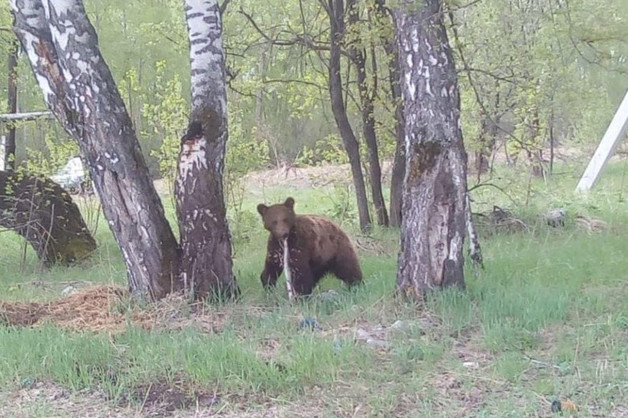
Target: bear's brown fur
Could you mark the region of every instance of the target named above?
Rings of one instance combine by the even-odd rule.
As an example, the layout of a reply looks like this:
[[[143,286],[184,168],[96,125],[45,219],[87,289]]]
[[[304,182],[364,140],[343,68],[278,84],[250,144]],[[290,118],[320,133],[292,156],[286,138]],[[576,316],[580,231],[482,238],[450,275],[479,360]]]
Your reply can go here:
[[[349,238],[341,228],[325,217],[314,215],[296,215],[294,211],[294,199],[288,198],[284,203],[267,206],[259,203],[257,209],[262,217],[265,229],[270,232],[264,269],[261,275],[262,284],[267,288],[275,285],[278,278],[284,270],[284,239],[288,241],[288,262],[293,290],[298,295],[309,295],[320,279],[327,273],[332,273],[349,285],[361,284],[362,274],[356,252]]]

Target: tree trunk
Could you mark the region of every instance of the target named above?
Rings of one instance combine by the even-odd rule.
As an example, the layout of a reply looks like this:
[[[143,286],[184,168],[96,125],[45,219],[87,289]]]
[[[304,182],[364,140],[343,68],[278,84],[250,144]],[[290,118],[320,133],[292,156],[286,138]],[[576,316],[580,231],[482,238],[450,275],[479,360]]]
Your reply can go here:
[[[554,125],[555,121],[554,114],[554,108],[552,107],[549,124],[550,151],[549,172],[550,175],[553,175],[553,169],[555,157],[555,134]]]
[[[465,196],[465,202],[466,206],[465,211],[465,220],[467,231],[467,237],[469,244],[469,255],[475,268],[484,268],[483,259],[480,242],[478,237],[473,219],[471,207],[471,201],[468,190]]]
[[[368,91],[366,87],[366,76],[364,70],[364,61],[362,57],[361,64],[358,68],[358,85],[365,87],[360,87],[362,100],[362,111],[363,133],[368,148],[369,168],[369,175],[374,208],[376,213],[378,225],[389,226],[389,221],[388,214],[382,190],[382,181],[381,168],[375,127],[373,99]]]
[[[406,173],[404,183],[403,211],[397,287],[400,294],[416,299],[421,299],[427,290],[453,286],[464,288],[463,260],[463,248],[465,233],[466,185],[466,156],[463,145],[460,124],[460,103],[456,71],[443,20],[443,12],[440,0],[423,0],[421,7],[416,6],[412,0],[403,0],[395,12],[398,25],[396,30],[399,47],[400,64],[404,74],[403,92],[406,120]]]
[[[225,58],[222,40],[222,25],[219,5],[216,0],[185,0],[185,9],[190,45],[192,104],[191,122],[187,133],[183,138],[179,158],[175,192],[180,233],[182,277],[186,289],[193,291],[196,297],[217,296],[232,297],[237,295],[238,289],[233,274],[230,235],[226,217],[223,188],[223,174],[226,143],[228,138],[225,75]]]
[[[529,142],[530,144],[527,150],[528,158],[532,168],[532,175],[536,177],[541,177],[545,178],[545,169],[543,165],[542,151],[541,144],[539,140],[540,132],[540,120],[538,108],[539,107],[535,106],[532,112],[532,119],[529,126],[530,136]]]
[[[395,152],[392,169],[390,199],[390,226],[400,227],[402,222],[403,185],[403,181],[405,176],[405,121],[397,115],[396,141]],[[402,105],[396,105],[402,114],[403,110]],[[404,126],[401,130],[397,127],[400,125]]]
[[[8,109],[9,113],[16,114],[18,110],[17,105],[18,101],[17,74],[18,55],[19,45],[17,39],[12,40],[8,58],[8,85],[7,89],[8,97]],[[5,160],[4,166],[6,171],[11,171],[15,169],[16,137],[16,132],[15,123],[10,123],[8,130],[8,134],[6,139],[4,156]]]
[[[495,137],[492,135],[494,122],[489,120],[488,116],[484,115],[483,114],[480,126],[480,132],[478,140],[481,149],[476,150],[474,154],[474,163],[476,174],[476,180],[479,184],[482,175],[489,170],[489,158],[494,149],[494,145]]]
[[[98,48],[97,37],[80,0],[23,0],[10,2],[15,18],[15,31],[28,57],[39,85],[43,92],[45,101],[70,135],[78,142],[83,157],[88,164],[94,185],[100,197],[105,215],[125,261],[131,290],[137,296],[158,300],[176,287],[177,257],[177,243],[164,214],[164,209],[151,180],[130,119],[108,68]]]
[[[341,73],[341,44],[345,28],[345,17],[343,0],[329,0],[328,9],[331,27],[330,42],[329,79],[329,88],[333,114],[346,151],[349,158],[356,195],[360,227],[362,231],[369,230],[371,223],[366,190],[360,158],[359,145],[347,116],[345,104],[343,98],[343,91]]]
[[[375,85],[370,92],[369,89],[366,71],[366,54],[363,48],[352,45],[350,49],[350,53],[357,70],[357,80],[359,96],[361,104],[361,113],[363,129],[363,133],[368,150],[369,168],[369,175],[374,208],[376,213],[378,225],[389,226],[389,221],[382,190],[381,177],[381,168],[375,127],[374,110],[374,105]],[[354,0],[348,4],[349,12],[349,20],[351,24],[357,24],[359,17],[359,10]],[[376,77],[375,72],[372,76]]]
[[[392,169],[389,212],[390,216],[389,221],[390,226],[401,227],[402,199],[403,182],[405,173],[405,124],[403,104],[400,82],[401,73],[399,64],[397,48],[395,44],[394,37],[387,37],[383,39],[384,49],[388,59],[388,69],[392,101],[395,107],[395,134],[396,142],[395,151]],[[385,0],[376,0],[376,6],[381,19],[390,19],[391,27],[395,28],[396,24],[390,11],[385,5]]]
[[[397,50],[393,49],[394,53],[389,54],[389,72],[391,80],[391,90],[393,102],[395,103],[395,132],[396,142],[391,179],[390,214],[390,225],[400,227],[402,222],[403,181],[404,181],[406,165],[405,150],[405,120],[400,82],[400,71]]]
[[[78,208],[67,191],[51,180],[28,174],[0,171],[0,226],[13,230],[26,239],[31,245],[44,265],[49,266],[56,263],[67,264],[83,259],[96,249],[96,243],[89,231]]]

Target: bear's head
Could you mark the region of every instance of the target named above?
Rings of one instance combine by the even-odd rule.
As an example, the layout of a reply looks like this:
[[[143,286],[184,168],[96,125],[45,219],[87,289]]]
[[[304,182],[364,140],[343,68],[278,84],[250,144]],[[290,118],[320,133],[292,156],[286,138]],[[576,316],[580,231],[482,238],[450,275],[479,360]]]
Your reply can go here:
[[[267,229],[276,239],[281,241],[288,237],[290,230],[294,227],[296,220],[296,216],[294,210],[294,199],[289,196],[284,203],[268,206],[261,204],[257,205],[257,210],[262,217],[265,229]]]

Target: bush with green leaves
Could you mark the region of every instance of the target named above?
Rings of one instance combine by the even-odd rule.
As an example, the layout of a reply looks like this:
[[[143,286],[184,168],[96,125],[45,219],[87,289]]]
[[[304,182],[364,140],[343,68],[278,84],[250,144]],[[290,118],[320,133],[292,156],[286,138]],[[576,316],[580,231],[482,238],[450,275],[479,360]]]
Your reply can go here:
[[[65,136],[58,138],[51,130],[45,133],[43,147],[39,149],[27,148],[27,158],[24,162],[24,166],[28,172],[38,174],[49,177],[65,166],[70,159],[80,155],[79,148],[75,141]]]
[[[342,142],[337,134],[330,134],[324,138],[317,140],[313,147],[305,146],[297,160],[297,164],[305,166],[316,166],[324,163],[335,164],[343,164],[348,163],[348,156],[342,145]]]
[[[188,106],[183,93],[182,84],[178,75],[174,74],[170,79],[165,76],[166,62],[162,61],[156,63],[157,76],[155,85],[156,99],[155,104],[145,104],[142,111],[144,117],[149,123],[149,129],[141,134],[145,139],[152,136],[161,139],[161,144],[158,148],[151,151],[151,155],[158,159],[160,173],[172,188],[176,175],[177,163],[180,146],[180,140],[188,124]]]
[[[332,189],[327,195],[332,204],[331,208],[327,210],[325,214],[336,221],[341,225],[355,225],[357,218],[357,212],[355,204],[355,199],[353,195],[353,189],[350,184],[335,184]]]
[[[228,218],[231,232],[235,242],[248,242],[251,233],[257,225],[257,216],[253,213],[243,209],[243,203],[246,190],[242,179],[248,172],[266,167],[270,160],[270,149],[267,141],[261,141],[246,135],[242,128],[242,113],[236,110],[229,113],[229,139],[227,143],[226,162],[224,181],[227,206],[229,210]]]

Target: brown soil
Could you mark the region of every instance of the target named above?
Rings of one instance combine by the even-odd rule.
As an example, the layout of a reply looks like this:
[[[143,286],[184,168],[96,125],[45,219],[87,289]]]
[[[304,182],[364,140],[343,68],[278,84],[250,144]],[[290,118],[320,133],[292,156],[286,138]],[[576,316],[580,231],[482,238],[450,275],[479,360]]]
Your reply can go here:
[[[212,408],[220,403],[221,397],[215,392],[203,392],[194,387],[189,383],[183,380],[176,380],[170,383],[164,381],[152,382],[135,387],[131,395],[131,399],[125,399],[120,402],[121,406],[134,407],[141,411],[142,415],[147,416],[173,416],[177,411],[180,413],[190,412],[195,410]]]
[[[350,168],[349,164],[335,165],[322,164],[324,165],[309,167],[301,167],[285,166],[267,170],[255,171],[247,174],[243,180],[249,189],[278,186],[283,186],[288,184],[294,187],[321,187],[332,184],[351,184],[352,180]],[[392,168],[391,162],[387,161],[382,161],[382,174],[384,182],[389,181]]]
[[[32,385],[6,393],[0,392],[0,416],[5,417],[54,416],[77,417],[113,417],[118,418],[135,416],[131,411],[124,411],[123,408],[118,407],[107,401],[105,395],[98,391],[85,390],[73,393],[60,385],[52,382],[36,382]]]

